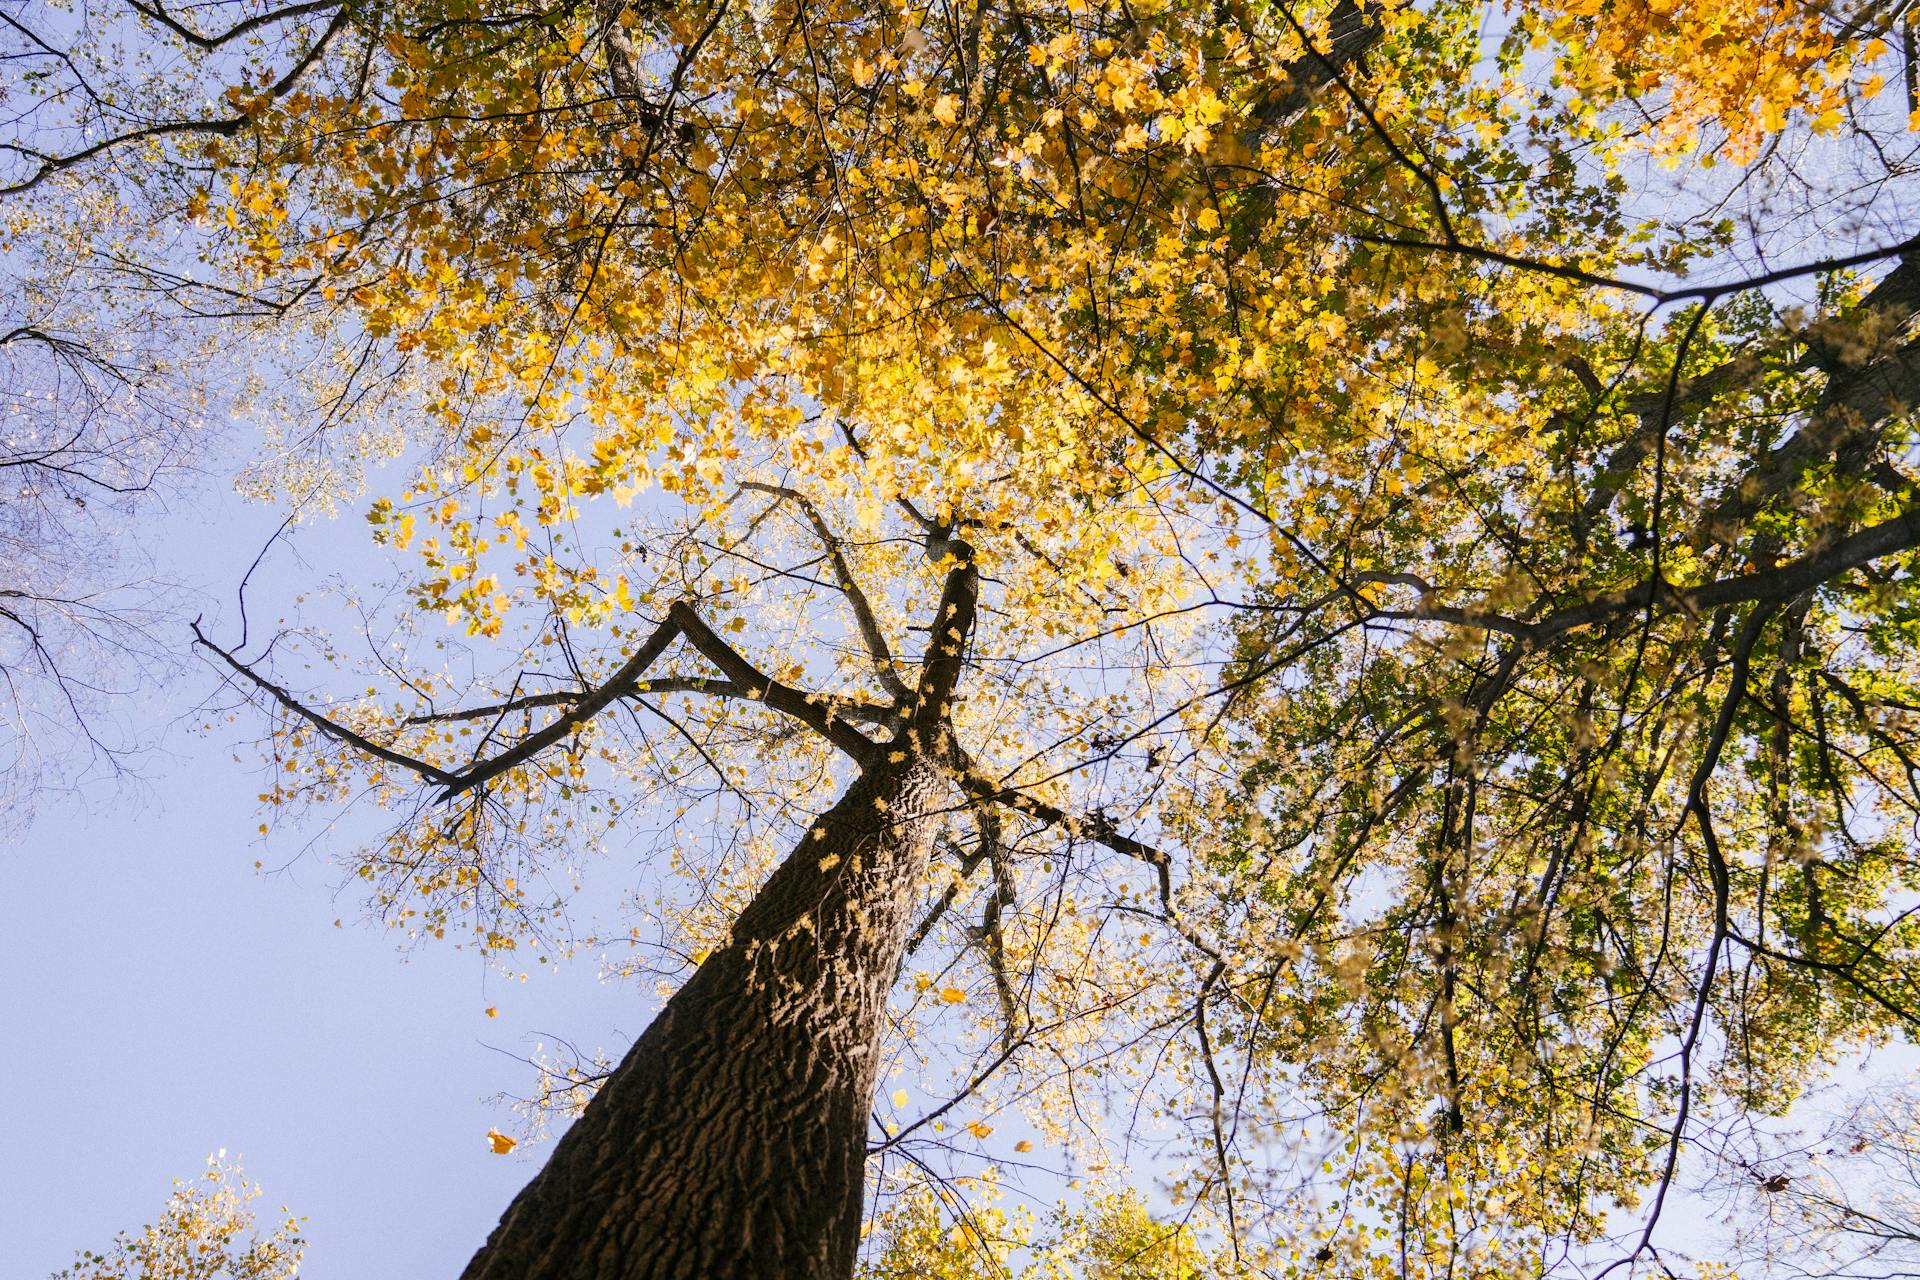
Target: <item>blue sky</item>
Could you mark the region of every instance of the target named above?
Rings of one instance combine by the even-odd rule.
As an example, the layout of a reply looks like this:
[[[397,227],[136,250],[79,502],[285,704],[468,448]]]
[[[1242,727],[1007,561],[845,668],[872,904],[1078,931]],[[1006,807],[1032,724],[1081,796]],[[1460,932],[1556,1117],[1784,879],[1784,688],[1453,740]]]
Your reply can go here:
[[[216,1149],[240,1158],[266,1197],[310,1219],[307,1275],[324,1280],[397,1280],[456,1275],[547,1149],[493,1155],[485,1132],[515,1119],[493,1095],[528,1090],[533,1072],[513,1057],[562,1035],[584,1048],[620,1049],[654,1011],[644,987],[599,984],[590,957],[520,984],[489,970],[477,955],[437,946],[402,955],[378,925],[358,922],[360,901],[321,856],[328,836],[313,827],[262,843],[255,797],[261,787],[243,724],[195,733],[187,715],[214,682],[203,669],[191,669],[175,687],[155,691],[134,710],[133,732],[160,744],[127,784],[96,783],[44,804],[34,823],[1,847],[0,1075],[9,1097],[0,1131],[0,1280],[34,1280],[158,1214],[174,1178],[192,1178]],[[279,517],[209,487],[166,515],[167,565],[199,588],[212,618]],[[341,548],[365,545],[364,525],[351,516],[303,541]],[[284,583],[306,577],[299,562],[281,558],[261,572]]]

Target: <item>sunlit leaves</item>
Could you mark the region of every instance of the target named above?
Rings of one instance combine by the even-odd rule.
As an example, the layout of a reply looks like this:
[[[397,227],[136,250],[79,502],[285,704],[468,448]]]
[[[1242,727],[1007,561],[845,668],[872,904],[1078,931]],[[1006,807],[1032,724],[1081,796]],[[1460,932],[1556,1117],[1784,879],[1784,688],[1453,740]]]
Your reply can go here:
[[[222,1154],[209,1158],[207,1172],[191,1182],[177,1182],[160,1218],[136,1232],[122,1232],[102,1251],[84,1250],[70,1267],[56,1274],[58,1280],[296,1280],[305,1247],[301,1234],[303,1220],[280,1211],[283,1216],[265,1233],[256,1230],[253,1203],[262,1193]]]
[[[215,171],[191,204],[236,280],[296,299],[320,346],[305,391],[355,462],[405,454],[366,513],[398,576],[369,656],[315,642],[323,667],[368,669],[371,692],[328,709],[361,737],[447,773],[555,722],[684,600],[757,672],[883,727],[940,581],[927,545],[964,535],[986,586],[953,731],[981,773],[1082,818],[972,830],[963,804],[923,896],[927,933],[894,998],[900,1071],[933,1074],[966,1108],[925,1126],[972,1147],[1026,1125],[1092,1172],[1160,1122],[1173,1199],[1257,1263],[1402,1275],[1509,1274],[1546,1248],[1589,1244],[1657,1178],[1683,1108],[1781,1108],[1807,1073],[1898,1024],[1913,927],[1888,915],[1915,884],[1898,832],[1910,821],[1915,609],[1906,547],[1828,570],[1810,562],[1910,511],[1906,312],[1865,307],[1878,275],[1781,278],[1811,309],[1759,290],[1660,293],[1729,248],[1734,218],[1638,194],[1625,174],[1751,165],[1723,203],[1759,225],[1786,181],[1768,156],[1852,130],[1898,192],[1901,131],[1875,81],[1883,37],[1804,6],[1672,4],[1050,4],[951,11],[839,1],[529,12],[412,0],[356,13],[350,46],[197,157]],[[447,798],[291,714],[275,725],[269,804],[379,808],[393,824],[349,859],[393,928],[512,954],[616,944],[612,967],[669,983],[728,942],[732,921],[844,773],[831,748],[681,648],[649,684],[472,792]],[[952,1205],[923,1200],[884,1223],[903,1262],[936,1274],[963,1249],[1000,1261],[1033,1238],[1011,1217],[975,1231]],[[630,932],[574,933],[569,905],[588,867],[635,844],[654,860]],[[1175,1275],[1226,1263],[1128,1203],[1092,1234],[1141,1244],[1162,1227]],[[1112,855],[1115,830],[1165,843],[1165,860]],[[320,464],[292,449],[282,484],[304,494]]]

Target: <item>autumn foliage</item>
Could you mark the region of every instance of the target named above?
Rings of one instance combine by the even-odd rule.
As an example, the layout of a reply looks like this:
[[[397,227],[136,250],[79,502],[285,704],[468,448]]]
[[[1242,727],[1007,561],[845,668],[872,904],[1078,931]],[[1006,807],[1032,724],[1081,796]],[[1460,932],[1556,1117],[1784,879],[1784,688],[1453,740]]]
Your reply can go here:
[[[1057,1274],[1039,1240],[1141,1238],[1128,1255],[1081,1249],[1083,1275],[1508,1275],[1589,1261],[1680,1262],[1658,1222],[1691,1140],[1782,1111],[1833,1062],[1914,1028],[1918,670],[1913,406],[1920,396],[1910,25],[1894,5],[1846,18],[1796,3],[1055,3],[913,7],[847,0],[514,6],[410,2],[235,9],[243,50],[139,5],[136,26],[225,91],[213,116],[161,116],[116,149],[13,151],[15,201],[95,183],[102,157],[167,174],[139,188],[284,347],[254,405],[268,429],[254,488],[356,506],[391,557],[393,605],[370,613],[377,665],[351,627],[306,631],[319,676],[201,637],[219,669],[268,712],[269,814],[383,809],[391,825],[344,864],[397,931],[481,947],[508,968],[584,950],[671,989],[728,943],[741,911],[877,743],[909,724],[963,565],[981,591],[940,749],[953,794],[897,984],[872,1135],[876,1274],[956,1274],[960,1253]],[[1164,1203],[1103,1198],[1041,1230],[987,1203],[1032,1165],[1101,1187],[1154,1178]],[[628,919],[583,921],[569,905],[580,879],[631,873]],[[545,1096],[577,1106],[599,1080],[593,1064],[555,1064]]]

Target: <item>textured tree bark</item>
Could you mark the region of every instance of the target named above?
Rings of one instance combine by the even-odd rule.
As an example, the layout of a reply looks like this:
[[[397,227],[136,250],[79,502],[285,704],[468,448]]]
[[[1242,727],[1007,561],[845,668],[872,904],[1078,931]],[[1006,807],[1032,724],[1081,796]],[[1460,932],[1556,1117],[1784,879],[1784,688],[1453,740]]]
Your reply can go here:
[[[556,1148],[547,1166],[516,1198],[462,1280],[847,1280],[854,1268],[862,1208],[865,1147],[886,1001],[907,935],[909,913],[929,856],[943,784],[939,770],[917,753],[902,761],[872,763],[770,878],[740,916],[728,945],[712,955],[660,1013]]]

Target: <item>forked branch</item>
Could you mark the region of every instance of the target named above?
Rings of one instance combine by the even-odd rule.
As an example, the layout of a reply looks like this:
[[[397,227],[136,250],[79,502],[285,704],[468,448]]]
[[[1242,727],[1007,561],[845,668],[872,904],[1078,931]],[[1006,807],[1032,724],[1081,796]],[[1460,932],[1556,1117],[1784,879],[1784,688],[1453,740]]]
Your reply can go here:
[[[844,543],[835,534],[814,502],[804,493],[784,486],[748,480],[741,488],[775,496],[798,507],[826,552],[836,585],[848,603],[878,679],[890,695],[903,700],[910,696],[910,690],[899,674],[894,656],[869,599],[854,576],[844,553]]]
[[[856,760],[863,761],[876,749],[872,740],[841,718],[831,701],[784,684],[762,673],[714,632],[684,600],[671,606],[665,619],[622,666],[598,686],[568,699],[562,715],[503,751],[460,770],[449,770],[384,745],[316,710],[208,638],[195,620],[192,628],[196,644],[218,656],[230,670],[292,714],[315,727],[322,734],[371,757],[408,770],[439,789],[448,801],[521,765],[576,731],[615,701],[650,691],[643,673],[682,637],[730,678],[729,691],[736,696],[751,697],[813,729]],[[409,723],[466,718],[513,708],[512,702],[468,713],[448,713],[415,719]],[[545,697],[521,700],[522,705],[548,704]]]

